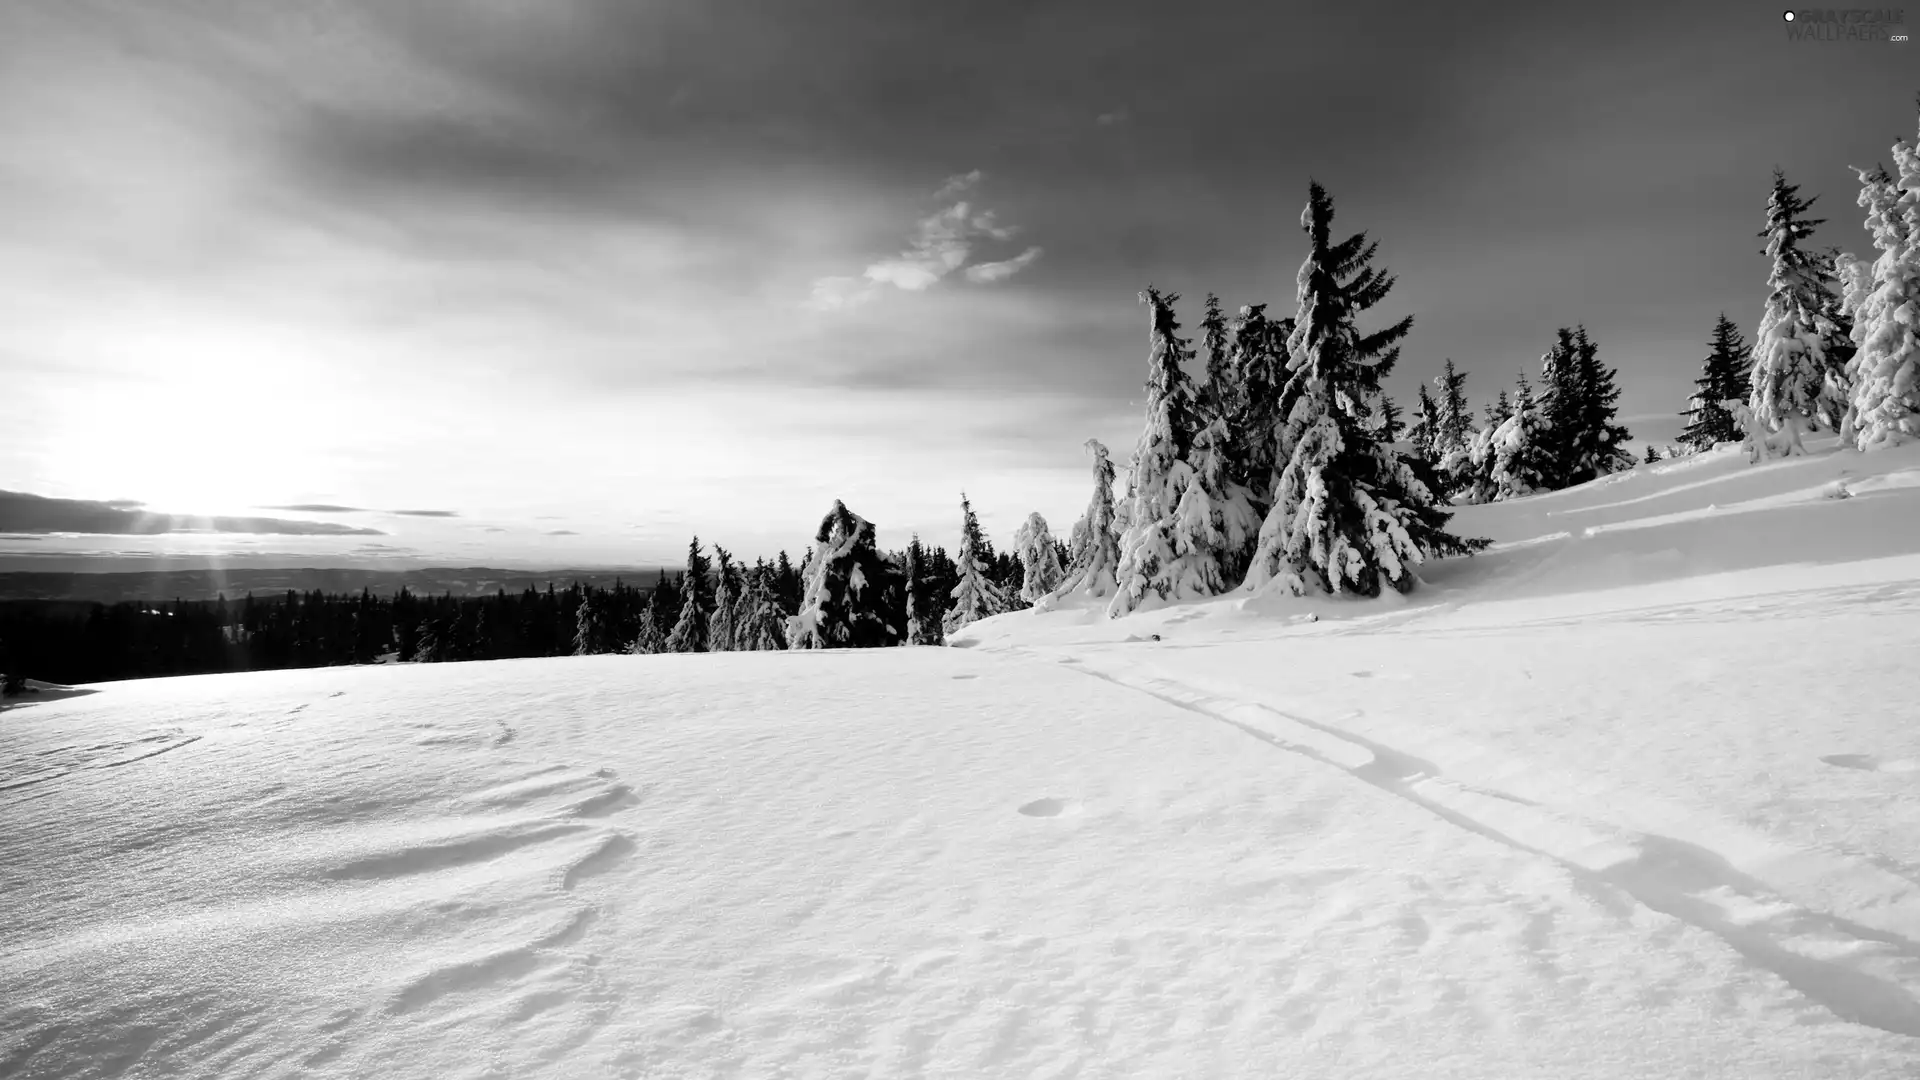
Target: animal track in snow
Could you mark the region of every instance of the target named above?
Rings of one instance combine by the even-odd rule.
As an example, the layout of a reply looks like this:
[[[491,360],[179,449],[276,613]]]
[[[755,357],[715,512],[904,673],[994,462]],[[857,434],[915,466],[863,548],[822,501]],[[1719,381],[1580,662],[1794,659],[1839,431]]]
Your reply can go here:
[[[1884,761],[1872,755],[1858,754],[1824,755],[1820,760],[1830,765],[1852,769],[1888,773],[1909,773],[1920,772],[1920,760],[1908,759]]]
[[[1080,809],[1078,804],[1055,797],[1044,797],[1021,805],[1018,809],[1019,814],[1031,817],[1053,817],[1077,813]]]

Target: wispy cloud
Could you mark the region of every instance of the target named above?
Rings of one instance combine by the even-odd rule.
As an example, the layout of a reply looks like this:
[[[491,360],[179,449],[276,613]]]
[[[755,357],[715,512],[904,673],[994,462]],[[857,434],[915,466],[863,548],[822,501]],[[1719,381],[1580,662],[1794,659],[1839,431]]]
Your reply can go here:
[[[261,508],[285,512],[324,513],[357,513],[368,512],[365,508],[323,503],[306,503],[302,504],[269,505]]]
[[[1012,259],[978,264],[966,268],[966,278],[971,282],[985,284],[1004,280],[1020,272],[1039,258],[1043,251],[1041,247],[1033,246]]]
[[[483,532],[499,534],[507,533],[509,531],[505,528],[496,526],[490,526],[483,529]]]
[[[454,518],[460,516],[459,511],[431,509],[404,509],[389,511],[392,515],[413,517],[432,518]]]
[[[580,534],[573,530],[561,529],[547,531],[544,535],[551,536],[575,536]]]
[[[858,275],[839,275],[817,279],[804,306],[824,312],[855,306],[874,298],[886,285],[907,292],[923,292],[965,266],[979,240],[1009,241],[1019,233],[1018,227],[1001,223],[992,209],[979,208],[964,197],[979,185],[985,174],[978,169],[949,177],[935,194],[936,201],[957,200],[916,222],[905,249],[897,255],[873,262]],[[967,270],[964,278],[973,283],[990,283],[1008,278],[1040,257],[1042,248],[1032,247],[1014,259],[980,264]]]
[[[211,533],[325,536],[386,535],[378,530],[331,523],[271,518],[180,515],[155,513],[126,509],[106,502],[45,497],[22,492],[0,491],[0,531],[25,534],[156,535],[175,533]]]

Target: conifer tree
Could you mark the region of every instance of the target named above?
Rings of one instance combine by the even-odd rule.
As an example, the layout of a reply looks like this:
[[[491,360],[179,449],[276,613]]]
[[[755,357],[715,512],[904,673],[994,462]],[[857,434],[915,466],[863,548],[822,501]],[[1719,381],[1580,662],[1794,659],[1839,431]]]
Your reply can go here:
[[[1661,455],[1657,447],[1650,443],[1645,448],[1645,455],[1644,462],[1647,464],[1653,464],[1663,460]]]
[[[1016,533],[1015,540],[1016,553],[1023,569],[1023,577],[1019,596],[1029,604],[1036,603],[1059,585],[1065,573],[1058,560],[1057,550],[1046,521],[1040,513],[1036,511],[1031,513]]]
[[[1283,418],[1282,397],[1287,378],[1286,340],[1292,329],[1292,319],[1273,321],[1266,317],[1264,304],[1243,306],[1233,326],[1230,348],[1239,393],[1238,408],[1228,421],[1231,440],[1228,456],[1234,467],[1233,479],[1246,488],[1257,512],[1269,507],[1277,465],[1273,459],[1274,441]]]
[[[777,600],[788,615],[797,614],[802,588],[800,576],[790,562],[787,552],[783,549],[778,553],[775,565],[774,594]]]
[[[1452,358],[1447,358],[1442,373],[1433,380],[1440,393],[1436,406],[1437,417],[1433,445],[1433,459],[1444,463],[1450,456],[1467,451],[1476,431],[1465,389],[1468,372],[1457,370]],[[1448,491],[1435,494],[1450,494],[1459,486],[1448,476]]]
[[[1242,409],[1244,394],[1232,348],[1232,338],[1217,296],[1210,292],[1206,295],[1204,314],[1201,324],[1201,348],[1206,358],[1206,380],[1200,392],[1201,411],[1207,419],[1226,421],[1229,426]]]
[[[1151,600],[1178,600],[1214,596],[1225,588],[1220,556],[1230,543],[1220,523],[1224,513],[1188,461],[1200,426],[1192,389],[1182,365],[1190,354],[1171,306],[1179,297],[1150,288],[1139,296],[1150,312],[1149,376],[1146,386],[1146,423],[1134,452],[1133,493],[1119,547],[1118,587],[1107,609],[1110,618],[1128,614]]]
[[[746,651],[780,651],[789,648],[786,633],[788,618],[775,591],[778,573],[776,568],[752,574],[746,581],[740,605],[741,616],[737,621],[735,638],[736,648]]]
[[[1115,470],[1106,447],[1096,439],[1090,439],[1084,444],[1093,457],[1093,491],[1086,510],[1075,526],[1074,558],[1063,579],[1052,595],[1053,601],[1077,595],[1092,598],[1108,598],[1115,590],[1119,555],[1114,520],[1113,486]]]
[[[708,651],[709,633],[709,614],[711,607],[710,561],[702,552],[697,536],[689,543],[687,568],[681,580],[681,607],[676,621],[667,639],[667,650],[671,652],[691,653]]]
[[[669,651],[666,646],[666,638],[659,628],[660,617],[655,610],[655,606],[661,599],[661,593],[656,589],[649,597],[642,609],[637,635],[629,648],[630,653],[637,655],[649,655]]]
[[[1562,485],[1580,484],[1631,466],[1634,462],[1628,445],[1630,432],[1615,422],[1619,395],[1615,370],[1599,361],[1597,346],[1582,325],[1576,327],[1573,337],[1574,382],[1578,393],[1573,414],[1575,429],[1563,443],[1571,455],[1563,463]]]
[[[603,617],[600,596],[597,590],[589,588],[583,595],[576,613],[576,629],[573,642],[573,655],[580,656],[596,654],[603,636],[600,628]],[[447,640],[436,635],[441,642]]]
[[[739,570],[732,561],[730,553],[716,544],[714,548],[715,574],[713,608],[708,630],[708,651],[730,651],[734,649],[736,606],[741,590]]]
[[[1314,182],[1301,221],[1311,248],[1298,276],[1298,315],[1289,348],[1293,405],[1276,446],[1276,460],[1285,459],[1274,505],[1261,530],[1260,543],[1245,584],[1250,590],[1276,586],[1299,596],[1314,591],[1375,597],[1385,585],[1405,593],[1416,585],[1415,568],[1430,555],[1462,554],[1485,546],[1485,541],[1464,541],[1442,531],[1449,516],[1399,458],[1373,440],[1370,406],[1398,357],[1398,344],[1412,326],[1411,316],[1369,334],[1358,330],[1357,316],[1382,302],[1395,280],[1369,265],[1378,247],[1362,233],[1337,243],[1331,239],[1332,199]]]
[[[926,589],[926,551],[915,533],[907,549],[906,562],[907,645],[941,645],[944,641],[942,621],[938,614],[938,609],[930,605]]]
[[[816,531],[816,547],[804,568],[804,588],[799,613],[788,621],[787,634],[789,649],[863,648],[899,645],[904,638],[904,628],[891,622],[892,612],[900,606],[897,592],[903,585],[896,571],[885,562],[876,547],[874,526],[837,500]]]
[[[975,621],[1007,612],[1012,606],[1005,592],[990,579],[987,546],[980,530],[977,518],[966,496],[962,493],[963,520],[960,541],[955,552],[954,560],[958,573],[958,580],[951,594],[951,604],[944,617],[943,630],[948,636]]]
[[[1486,410],[1486,414],[1490,425],[1495,426],[1503,422],[1512,415],[1513,407],[1506,392],[1503,388],[1497,395],[1494,401],[1489,404]]]
[[[1437,404],[1429,392],[1427,384],[1421,383],[1418,387],[1417,402],[1413,420],[1406,434],[1414,454],[1431,465],[1437,465],[1445,456],[1438,451],[1439,428],[1439,414]]]
[[[1853,319],[1852,339],[1857,351],[1850,364],[1852,441],[1861,450],[1890,446],[1920,437],[1920,147],[1902,140],[1892,148],[1898,179],[1882,168],[1872,172],[1857,170],[1863,183],[1858,203],[1869,212],[1865,224],[1880,255],[1871,264],[1845,257],[1845,307]]]
[[[1390,445],[1398,442],[1405,430],[1400,409],[1390,397],[1383,393],[1380,397],[1380,414],[1376,436],[1377,440],[1383,444]]]
[[[1727,403],[1745,396],[1746,379],[1746,347],[1738,328],[1722,312],[1718,317],[1709,342],[1709,353],[1702,363],[1701,377],[1695,383],[1696,390],[1685,415],[1689,419],[1681,438],[1685,444],[1700,449],[1710,449],[1718,443],[1739,440],[1741,432]]]
[[[1776,168],[1768,208],[1767,227],[1759,236],[1768,240],[1764,251],[1774,262],[1767,282],[1771,290],[1754,345],[1749,401],[1753,416],[1777,437],[1768,448],[1786,456],[1805,453],[1802,434],[1824,417],[1836,426],[1840,406],[1829,399],[1827,351],[1839,332],[1823,313],[1834,303],[1816,256],[1802,245],[1823,220],[1804,217],[1816,199],[1800,199],[1797,185],[1787,184],[1784,173]]]
[[[1495,501],[1520,497],[1547,489],[1553,467],[1550,450],[1543,438],[1542,411],[1526,378],[1523,374],[1519,379],[1511,414],[1494,432],[1489,441],[1493,459],[1489,477],[1491,488],[1490,497],[1481,501]]]

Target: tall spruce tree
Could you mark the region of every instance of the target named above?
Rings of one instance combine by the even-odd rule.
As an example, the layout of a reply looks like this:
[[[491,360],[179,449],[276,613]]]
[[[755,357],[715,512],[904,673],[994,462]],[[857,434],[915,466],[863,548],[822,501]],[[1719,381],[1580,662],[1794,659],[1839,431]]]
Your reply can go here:
[[[716,544],[714,548],[714,590],[712,615],[709,621],[708,651],[730,651],[734,650],[736,607],[741,591],[740,570],[734,563],[729,552]]]
[[[1086,510],[1074,527],[1074,557],[1061,583],[1042,607],[1075,595],[1095,599],[1108,597],[1115,591],[1119,554],[1115,528],[1113,487],[1115,472],[1107,447],[1094,438],[1084,443],[1093,458],[1093,491]]]
[[[863,648],[895,646],[904,641],[904,628],[892,622],[892,614],[900,605],[897,591],[904,586],[896,570],[885,561],[876,547],[874,526],[837,500],[816,531],[816,546],[804,569],[805,582],[799,614],[788,621],[787,634],[790,649]]]
[[[708,650],[709,630],[709,615],[712,605],[712,587],[709,580],[711,565],[709,559],[702,553],[697,536],[690,541],[686,569],[681,581],[681,608],[677,619],[667,639],[667,651],[682,653],[704,652]]]
[[[1902,140],[1892,147],[1898,179],[1881,167],[1873,172],[1857,170],[1863,185],[1858,202],[1868,213],[1865,224],[1880,255],[1871,264],[1846,257],[1846,307],[1853,319],[1853,342],[1858,349],[1850,364],[1852,439],[1861,450],[1894,445],[1920,437],[1920,147]]]
[[[665,634],[660,630],[661,617],[654,607],[664,599],[657,588],[651,593],[642,609],[635,638],[629,647],[630,652],[637,655],[655,654],[667,651]]]
[[[962,496],[963,519],[960,539],[954,558],[958,579],[951,593],[951,603],[943,618],[943,630],[947,636],[976,621],[1010,611],[1012,606],[1008,596],[991,578],[990,552],[970,503],[963,491]]]
[[[1287,380],[1286,342],[1292,328],[1292,319],[1269,320],[1265,313],[1266,304],[1242,306],[1233,325],[1230,349],[1239,392],[1238,409],[1229,419],[1231,444],[1228,456],[1234,467],[1234,479],[1245,487],[1256,510],[1262,513],[1270,504],[1277,466],[1273,459],[1274,442],[1283,419],[1282,396]]]
[[[1803,245],[1823,219],[1810,219],[1804,216],[1818,198],[1800,199],[1797,185],[1787,184],[1784,173],[1776,168],[1768,205],[1767,226],[1759,235],[1768,241],[1762,252],[1773,260],[1768,282],[1770,292],[1754,344],[1749,403],[1754,417],[1775,435],[1768,449],[1783,455],[1804,454],[1803,434],[1824,419],[1837,428],[1841,405],[1830,400],[1828,351],[1839,332],[1823,313],[1834,305],[1824,270],[1815,254]]]
[[[1397,443],[1405,431],[1401,409],[1386,393],[1380,395],[1379,418],[1376,436],[1379,442],[1389,445]]]
[[[1439,424],[1439,408],[1429,391],[1427,384],[1421,383],[1418,387],[1416,408],[1407,435],[1414,454],[1430,464],[1437,464],[1445,456],[1438,450]]]
[[[1374,597],[1386,586],[1405,593],[1416,585],[1415,568],[1431,555],[1463,554],[1485,546],[1485,541],[1465,541],[1442,531],[1449,515],[1399,458],[1373,440],[1370,405],[1398,357],[1398,344],[1412,326],[1411,316],[1369,334],[1358,330],[1357,317],[1383,301],[1395,279],[1369,265],[1378,248],[1363,232],[1337,244],[1331,237],[1333,202],[1321,185],[1312,182],[1301,222],[1311,247],[1298,276],[1298,315],[1289,348],[1293,405],[1276,446],[1276,459],[1286,461],[1245,585],[1248,589],[1280,588],[1299,596],[1313,591]]]
[[[1219,523],[1222,511],[1189,462],[1195,435],[1202,428],[1191,385],[1182,366],[1190,353],[1172,308],[1178,297],[1150,287],[1139,295],[1150,314],[1149,376],[1146,385],[1146,422],[1134,452],[1133,493],[1119,547],[1118,587],[1107,609],[1110,617],[1124,616],[1148,602],[1202,598],[1218,594],[1226,587],[1219,556],[1230,543]]]
[[[1443,373],[1433,380],[1439,392],[1433,454],[1435,461],[1445,462],[1450,456],[1467,451],[1476,431],[1465,388],[1468,373],[1457,369],[1452,358],[1444,361]],[[1448,490],[1441,495],[1453,493],[1459,486],[1449,474]]]
[[[1747,384],[1746,346],[1736,325],[1723,312],[1718,315],[1709,343],[1709,352],[1702,363],[1701,374],[1695,383],[1696,390],[1685,414],[1687,422],[1681,437],[1683,443],[1700,450],[1710,449],[1718,443],[1738,440],[1742,434],[1727,403],[1744,397]]]
[[[1574,383],[1578,391],[1572,418],[1575,426],[1561,444],[1568,457],[1563,460],[1562,484],[1566,486],[1584,483],[1634,465],[1634,458],[1629,448],[1630,432],[1616,422],[1619,394],[1615,371],[1599,360],[1597,346],[1582,325],[1576,327],[1573,337]]]
[[[1201,349],[1206,359],[1206,379],[1200,390],[1201,410],[1208,419],[1222,419],[1231,424],[1241,411],[1244,394],[1232,347],[1232,335],[1217,296],[1210,292],[1205,297],[1204,314],[1200,324],[1201,334]]]

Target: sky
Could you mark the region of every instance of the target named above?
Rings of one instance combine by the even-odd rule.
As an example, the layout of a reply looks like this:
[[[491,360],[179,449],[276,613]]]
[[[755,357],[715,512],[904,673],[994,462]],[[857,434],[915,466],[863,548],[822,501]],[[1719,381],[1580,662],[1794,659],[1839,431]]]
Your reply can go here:
[[[1337,232],[1368,231],[1398,283],[1378,316],[1416,318],[1390,392],[1405,402],[1452,357],[1478,403],[1537,367],[1558,326],[1583,322],[1620,373],[1622,415],[1639,439],[1671,440],[1717,312],[1753,331],[1767,292],[1759,232],[1773,168],[1783,168],[1830,218],[1815,240],[1866,251],[1853,173],[1914,134],[1920,44],[1789,39],[1780,7],[1753,3],[1532,5],[979,0],[949,5],[818,0],[14,0],[0,8],[0,493],[0,552],[536,566],[647,565],[678,560],[692,534],[748,557],[803,549],[834,498],[876,523],[883,545],[957,539],[963,489],[998,544],[1036,509],[1064,536],[1091,490],[1085,439],[1102,438],[1123,462],[1140,428],[1148,284],[1177,292],[1190,331],[1206,292],[1291,313],[1308,180],[1334,194]]]

